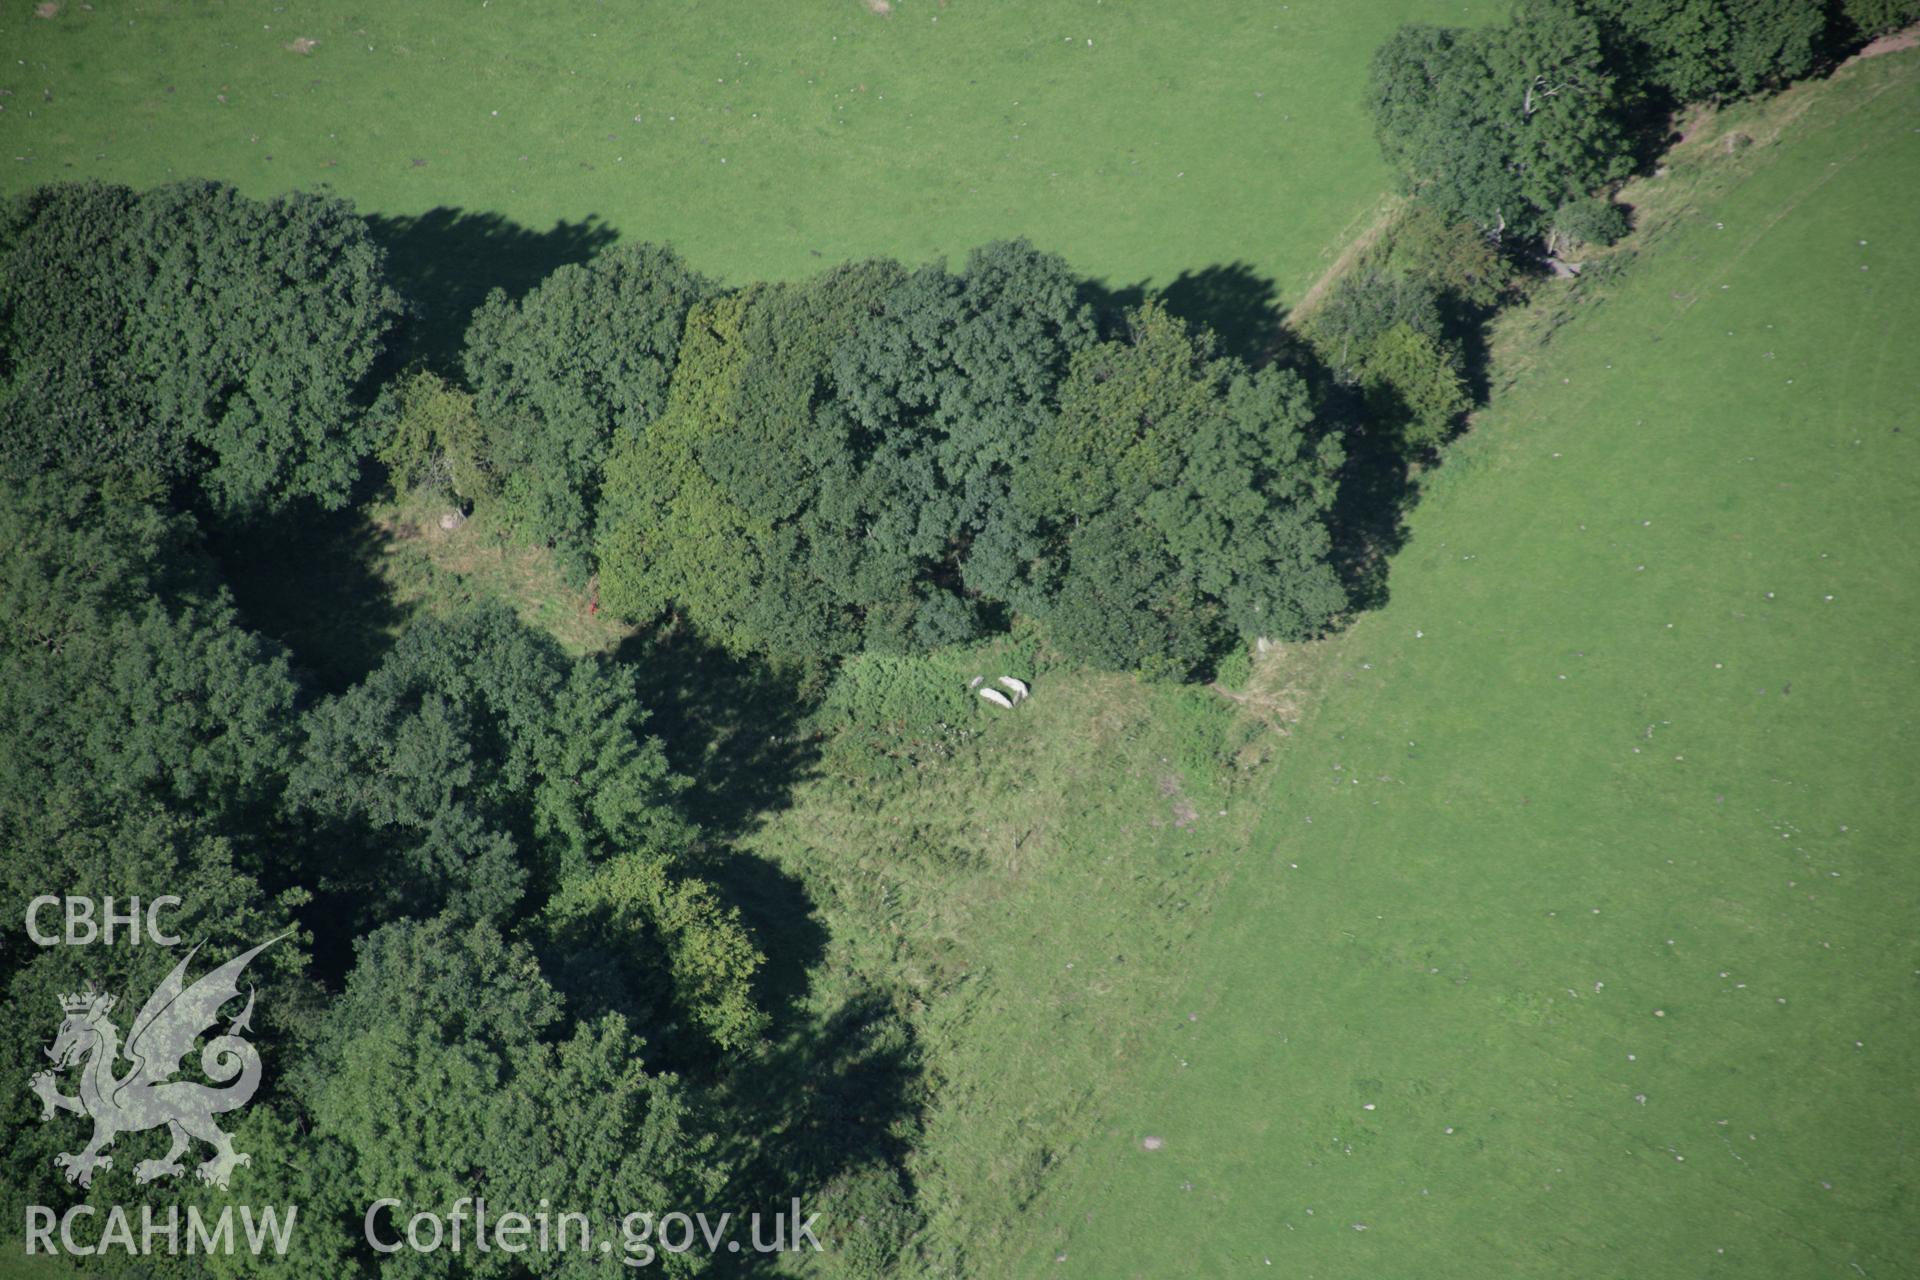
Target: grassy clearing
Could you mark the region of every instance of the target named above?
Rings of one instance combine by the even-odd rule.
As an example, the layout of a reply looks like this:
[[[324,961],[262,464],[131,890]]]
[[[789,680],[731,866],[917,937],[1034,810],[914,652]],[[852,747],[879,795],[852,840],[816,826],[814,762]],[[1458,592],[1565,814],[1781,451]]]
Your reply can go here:
[[[1907,852],[1919,744],[1902,704],[1920,672],[1915,579],[1894,549],[1920,498],[1915,372],[1899,346],[1914,331],[1920,252],[1911,174],[1920,170],[1920,58],[1895,54],[1754,115],[1791,120],[1744,152],[1681,151],[1670,174],[1690,191],[1620,283],[1567,322],[1434,477],[1394,571],[1392,603],[1332,646],[1322,699],[1277,764],[1250,852],[1231,863],[1208,928],[1118,1075],[1093,1137],[1036,1202],[1021,1274],[1227,1274],[1267,1263],[1295,1275],[1898,1275],[1920,1246],[1914,1225],[1915,878]]]
[[[303,510],[264,526],[215,533],[211,545],[252,627],[286,645],[323,690],[338,691],[370,671],[417,612],[443,612],[480,597],[505,602],[530,623],[550,633],[568,653],[613,652],[634,633],[595,610],[591,589],[566,582],[549,552],[500,537],[484,510],[453,531],[439,525],[448,508],[427,498],[409,498],[333,513]]]
[[[953,754],[886,781],[843,773],[834,743],[786,808],[745,841],[746,848],[801,877],[830,940],[808,998],[820,1018],[877,983],[893,989],[915,1025],[931,1088],[923,1144],[911,1167],[931,1219],[924,1247],[938,1274],[1000,1274],[1023,1240],[1023,1213],[1107,1102],[1113,1066],[1136,1052],[1178,985],[1178,964],[1210,912],[1218,883],[1256,820],[1246,797],[1272,740],[1231,703],[1203,689],[1143,688],[1129,679],[1027,667],[1035,693],[1012,712],[966,707]]]
[[[470,595],[498,599],[513,605],[525,621],[553,635],[568,653],[611,652],[632,634],[632,629],[598,613],[590,586],[571,587],[557,571],[550,551],[526,546],[492,527],[488,511],[483,509],[452,531],[442,527],[441,518],[449,512],[445,504],[418,498],[377,506],[368,513],[383,544],[383,572],[392,595],[403,607],[444,608],[450,600]]]
[[[1,8],[0,191],[82,176],[146,185],[181,177],[220,177],[257,196],[326,183],[381,217],[417,297],[469,307],[486,284],[519,285],[618,236],[670,240],[700,268],[732,280],[793,277],[841,260],[886,252],[914,262],[1021,234],[1118,286],[1240,264],[1244,271],[1189,279],[1189,288],[1241,305],[1300,294],[1389,182],[1369,138],[1359,91],[1370,51],[1402,20],[1466,21],[1471,11],[1440,0],[1381,0],[1363,5],[1249,5],[1210,0],[1171,6],[1087,0],[1041,10],[1009,0],[902,0],[880,17],[859,0],[812,0],[755,7],[750,17],[703,4],[612,5],[538,0],[349,7],[299,0],[271,6],[211,0],[86,5],[66,0],[45,20],[24,0]]]

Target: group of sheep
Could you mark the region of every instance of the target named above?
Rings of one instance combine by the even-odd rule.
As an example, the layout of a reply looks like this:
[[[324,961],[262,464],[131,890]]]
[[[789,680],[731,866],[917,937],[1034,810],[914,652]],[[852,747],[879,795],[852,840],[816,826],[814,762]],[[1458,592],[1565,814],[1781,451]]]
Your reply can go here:
[[[998,707],[1011,710],[1014,705],[1028,696],[1030,691],[1028,685],[1018,678],[1002,675],[997,678],[997,682],[1013,694],[1011,698],[997,689],[990,687],[980,687],[984,681],[984,676],[975,676],[968,686],[977,690],[981,698]]]

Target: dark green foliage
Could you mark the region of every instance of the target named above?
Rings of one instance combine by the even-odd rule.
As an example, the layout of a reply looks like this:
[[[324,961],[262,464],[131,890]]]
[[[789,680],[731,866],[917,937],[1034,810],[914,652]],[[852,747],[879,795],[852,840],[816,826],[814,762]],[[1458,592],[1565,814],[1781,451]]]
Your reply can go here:
[[[1568,202],[1556,211],[1549,228],[1548,245],[1551,252],[1564,253],[1576,246],[1585,245],[1607,247],[1621,239],[1629,229],[1627,214],[1624,208],[1604,198],[1588,197]]]
[[[1374,345],[1389,331],[1398,327],[1437,341],[1445,328],[1436,288],[1416,277],[1369,270],[1343,277],[1309,321],[1309,333],[1334,375],[1347,383],[1359,382]]]
[[[1139,669],[1147,674],[1183,678],[1205,666],[1224,637],[1217,606],[1201,598],[1192,576],[1167,553],[1152,529],[1125,513],[1096,518],[1073,533],[1070,568],[1046,616],[1049,632],[1065,653],[1092,665],[1113,670]]]
[[[104,495],[60,473],[11,476],[0,488],[0,849],[0,905],[19,944],[0,951],[10,1015],[0,1029],[0,1070],[23,1082],[49,1065],[42,1052],[60,1018],[58,998],[92,981],[135,1011],[179,956],[151,946],[31,947],[21,930],[32,898],[73,893],[149,903],[165,894],[182,900],[160,919],[164,928],[222,958],[287,929],[306,896],[297,889],[263,887],[274,851],[266,824],[293,733],[293,689],[282,654],[241,628],[199,549],[192,525],[133,489]],[[70,1130],[40,1122],[40,1103],[22,1087],[0,1103],[0,1160],[7,1212],[27,1203],[62,1205],[77,1195],[52,1163],[56,1151],[74,1149]],[[289,938],[262,959],[257,972],[279,997],[255,1024],[266,1046],[291,1044],[312,995],[298,980],[306,959],[302,942]],[[41,928],[60,928],[56,909],[41,916]]]
[[[677,607],[723,643],[742,651],[767,642],[761,629],[753,625],[752,610],[762,594],[772,594],[766,579],[795,563],[793,550],[769,563],[766,553],[776,546],[776,531],[769,520],[753,520],[702,465],[702,457],[725,451],[723,437],[737,421],[734,409],[746,354],[742,331],[752,295],[741,294],[700,304],[690,316],[667,412],[648,429],[621,431],[608,464],[599,548],[601,601],[617,615],[645,621]],[[784,594],[804,633],[811,622],[831,636],[831,618],[807,607],[804,584],[796,582]],[[802,499],[805,493],[795,484],[789,490]]]
[[[609,466],[601,551],[603,603],[617,614],[643,620],[676,609],[729,648],[814,657],[840,654],[860,643],[863,605],[911,587],[913,562],[865,543],[843,509],[842,497],[857,485],[846,421],[817,389],[824,375],[821,348],[850,328],[854,316],[898,270],[887,264],[872,269],[850,268],[805,285],[736,294],[698,307],[691,316],[668,411],[646,434],[622,433]]]
[[[262,204],[216,183],[178,183],[141,194],[96,184],[46,186],[6,205],[0,222],[0,452],[31,469],[67,468],[91,475],[128,470],[148,472],[168,484],[195,484],[215,506],[237,511],[306,495],[330,506],[344,503],[367,448],[361,400],[398,311],[398,299],[382,280],[382,256],[347,203],[329,196],[295,192]]]
[[[8,952],[0,960],[9,1017],[0,1022],[0,1068],[22,1084],[0,1100],[0,1206],[18,1215],[23,1204],[61,1205],[86,1195],[66,1183],[52,1156],[77,1149],[72,1124],[42,1122],[40,1102],[24,1087],[32,1074],[50,1067],[44,1051],[61,1020],[59,998],[92,984],[121,1002],[121,1030],[181,956],[178,949],[127,945],[122,934],[113,945],[33,947],[22,930],[30,900],[41,895],[76,892],[100,898],[112,896],[123,910],[131,897],[146,905],[162,894],[178,896],[182,903],[160,915],[162,927],[203,950],[195,973],[289,929],[306,896],[296,891],[270,892],[236,863],[229,841],[208,832],[205,820],[141,799],[85,827],[29,828],[19,839],[9,838],[0,865],[0,908],[12,922]],[[254,1020],[254,1040],[268,1056],[291,1052],[304,1037],[303,1025],[319,996],[304,979],[306,944],[296,935],[274,944],[248,972],[274,998],[263,1000]],[[148,1134],[124,1139],[115,1153],[124,1169],[136,1158],[161,1153]],[[191,1186],[156,1184],[147,1192],[168,1199],[191,1193]],[[41,928],[60,931],[58,907],[42,911]],[[114,1184],[96,1185],[95,1194],[113,1194]],[[74,1092],[69,1078],[61,1091]]]
[[[590,566],[603,469],[615,431],[642,432],[663,412],[687,313],[713,287],[666,247],[643,244],[609,251],[582,265],[564,265],[518,302],[497,289],[475,315],[468,333],[465,365],[489,438],[486,453],[500,482],[500,505],[508,523],[529,540],[554,546],[570,569],[584,573]]]
[[[398,383],[380,402],[374,423],[379,434],[378,457],[388,467],[390,480],[397,492],[423,492],[469,502],[490,494],[494,487],[484,431],[474,409],[472,395],[447,383],[433,372],[418,371]]]
[[[1783,84],[1810,71],[1827,23],[1826,6],[1817,0],[1587,0],[1588,11],[1605,27],[1626,61],[1619,69],[1645,87],[1678,103],[1749,93]]]
[[[681,785],[647,736],[631,670],[596,659],[569,660],[501,608],[416,623],[364,683],[298,716],[284,657],[241,627],[187,520],[128,483],[105,491],[51,472],[0,485],[0,840],[0,904],[17,920],[41,893],[182,898],[163,924],[217,958],[286,931],[311,898],[290,879],[313,875],[327,953],[372,927],[344,993],[324,1011],[299,937],[281,941],[254,968],[264,991],[253,1038],[274,1058],[273,1085],[248,1109],[241,1129],[256,1193],[298,1197],[318,1236],[301,1244],[303,1265],[351,1275],[366,1262],[349,1244],[366,1203],[379,1194],[482,1193],[531,1204],[544,1196],[596,1214],[673,1208],[716,1192],[717,1168],[675,1081],[643,1066],[670,1057],[711,1067],[715,1052],[754,1044],[766,1022],[752,995],[760,958],[734,910],[701,874],[714,860],[672,803]],[[38,1068],[60,995],[94,979],[136,1009],[179,953],[126,946],[0,953],[14,1019],[0,1038],[0,1064],[23,1080]],[[51,1161],[74,1135],[37,1121],[38,1103],[23,1090],[4,1102],[7,1203],[63,1204],[75,1196]],[[152,1189],[165,1202],[204,1194],[186,1181]],[[118,1152],[124,1163],[158,1152],[131,1136]],[[540,950],[502,942],[507,927],[520,929]],[[251,1274],[252,1263],[225,1261],[226,1273]]]
[[[1896,30],[1920,20],[1920,0],[1841,0],[1839,7],[1840,15],[1853,29],[1857,37],[1868,38]]]
[[[1531,234],[1552,209],[1628,172],[1630,160],[1615,76],[1607,65],[1598,25],[1563,0],[1526,0],[1505,25],[1485,28],[1403,27],[1374,55],[1368,96],[1383,150],[1409,186],[1446,218],[1468,221],[1495,233]]]
[[[1428,203],[1415,201],[1391,226],[1372,257],[1384,275],[1410,277],[1474,310],[1486,310],[1499,304],[1513,285],[1515,269],[1488,234],[1468,222],[1450,221]]]
[[[569,980],[564,984],[586,1003],[623,1014],[644,1025],[675,1021],[696,1025],[718,1048],[735,1050],[750,1045],[765,1028],[766,1018],[753,999],[752,983],[763,959],[741,927],[737,912],[723,903],[711,884],[678,873],[662,858],[645,851],[622,855],[567,883],[548,905],[537,929],[545,951]]]
[[[306,741],[289,778],[288,801],[297,815],[341,827],[336,843],[355,850],[355,866],[340,869],[355,893],[381,917],[403,908],[427,913],[453,906],[470,918],[499,918],[514,910],[529,872],[545,891],[619,851],[648,848],[669,856],[687,845],[689,833],[669,804],[677,786],[655,741],[642,735],[646,713],[632,693],[632,672],[591,659],[568,660],[546,636],[530,631],[504,606],[488,605],[451,619],[426,618],[411,627],[362,684],[313,708],[304,719]]]
[[[981,551],[1011,546],[1030,559],[1038,549],[1008,497],[1010,479],[1052,408],[1067,359],[1092,338],[1091,319],[1063,262],[1016,242],[979,249],[958,276],[933,266],[909,275],[892,262],[856,263],[800,285],[769,287],[714,301],[692,315],[667,415],[647,433],[622,433],[611,465],[601,555],[603,597],[611,609],[641,619],[676,607],[729,646],[800,656],[833,656],[858,648],[900,653],[969,639],[980,626],[975,607],[956,586],[1020,604],[1020,554],[998,559]]]
[[[135,286],[145,254],[138,243],[140,197],[128,188],[93,183],[46,186],[0,205],[0,417],[0,443],[9,461],[37,469],[64,465],[84,470],[115,466],[172,479],[187,471],[189,438],[171,424],[155,420],[149,377],[132,349],[139,331]]]
[[[238,625],[232,604],[200,555],[191,522],[129,492],[107,496],[66,477],[49,473],[0,483],[0,807],[0,843],[17,848],[21,841],[112,824],[124,808],[157,805],[191,814],[215,832],[243,826],[274,801],[292,737],[294,690],[283,654]]]
[[[401,915],[432,915],[504,926],[542,912],[543,951],[583,1007],[619,1012],[648,1027],[679,1020],[699,1027],[721,1048],[744,1045],[761,1025],[750,987],[760,959],[737,919],[700,877],[705,856],[673,801],[685,781],[669,771],[658,740],[648,737],[632,669],[593,658],[570,659],[502,606],[483,606],[455,618],[417,621],[363,684],[319,704],[305,717],[306,743],[288,778],[288,805],[301,824],[315,824],[313,865],[324,869],[317,886],[329,900],[353,905],[356,932]]]
[[[1025,464],[1031,443],[1048,426],[1057,405],[1057,387],[1073,355],[1095,341],[1093,319],[1065,262],[1021,242],[1002,242],[973,251],[959,276],[928,266],[901,283],[834,356],[834,387],[853,419],[861,462],[858,477],[839,496],[842,528],[859,528],[884,551],[933,565],[953,565],[961,548],[976,540],[996,554],[964,558],[965,585],[981,594],[1025,608],[1035,602],[1019,551],[1032,545],[1032,534],[1009,497],[1012,476]]]
[[[845,264],[798,286],[773,286],[757,292],[743,337],[749,353],[740,377],[730,430],[714,434],[700,445],[701,464],[730,498],[753,518],[777,523],[809,510],[822,473],[846,465],[848,425],[833,413],[833,392],[827,381],[835,352],[905,279],[906,272],[890,259]]]
[[[1343,278],[1307,325],[1307,332],[1337,380],[1360,390],[1371,428],[1394,436],[1403,453],[1426,451],[1439,443],[1470,406],[1459,349],[1445,337],[1439,294],[1422,279],[1365,270]]]
[[[1549,228],[1557,211],[1627,174],[1632,164],[1630,121],[1641,108],[1752,93],[1779,86],[1811,71],[1828,27],[1827,5],[1813,0],[1522,0],[1505,24],[1481,28],[1403,27],[1374,54],[1368,96],[1382,148],[1409,188],[1446,220],[1465,220],[1494,233],[1530,236]],[[1846,14],[1861,31],[1884,30],[1912,5],[1863,0],[1860,15]]]
[[[435,921],[389,924],[361,940],[354,969],[316,1034],[315,1051],[295,1082],[323,1151],[339,1161],[348,1201],[363,1207],[384,1196],[445,1213],[458,1197],[484,1194],[495,1206],[552,1206],[590,1215],[596,1235],[616,1239],[622,1216],[704,1204],[720,1185],[708,1143],[690,1131],[687,1103],[675,1078],[645,1070],[645,1044],[617,1015],[566,1025],[561,1000],[526,947],[506,943],[488,926]],[[512,1275],[528,1257],[467,1252],[464,1275]],[[382,1221],[389,1240],[405,1227]]]
[[[1059,418],[1037,443],[1014,492],[1023,515],[1045,534],[1050,572],[1060,584],[1041,615],[1064,650],[1095,665],[1190,677],[1243,636],[1303,637],[1323,628],[1346,602],[1326,559],[1329,541],[1323,522],[1342,455],[1336,440],[1314,438],[1305,387],[1293,372],[1275,367],[1251,372],[1234,360],[1213,358],[1209,342],[1151,304],[1133,317],[1131,336],[1081,352],[1062,388]]]
[[[1371,344],[1357,378],[1372,425],[1397,434],[1403,453],[1422,453],[1437,447],[1472,406],[1456,347],[1403,324],[1390,328]]]
[[[931,267],[909,275],[887,262],[848,267],[803,284],[745,291],[694,308],[666,414],[644,433],[622,432],[610,463],[600,549],[602,600],[621,615],[645,619],[676,609],[729,647],[811,658],[918,652],[973,639],[1000,605],[1040,618],[1065,607],[1065,643],[1107,665],[1194,673],[1227,635],[1311,633],[1340,608],[1320,521],[1339,451],[1305,443],[1306,394],[1293,374],[1219,361],[1159,307],[1143,313],[1140,341],[1098,347],[1076,283],[1059,261],[1015,242],[978,250],[958,276]],[[1129,518],[1091,532],[1081,553],[1067,549],[1079,524],[1113,509]],[[1119,577],[1097,581],[1110,556]],[[1141,617],[1097,621],[1139,607]]]

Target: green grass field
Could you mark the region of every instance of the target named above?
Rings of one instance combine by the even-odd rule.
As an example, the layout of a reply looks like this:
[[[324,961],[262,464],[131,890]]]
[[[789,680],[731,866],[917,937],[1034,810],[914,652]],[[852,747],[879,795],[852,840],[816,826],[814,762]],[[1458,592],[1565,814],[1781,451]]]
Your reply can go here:
[[[1910,54],[1857,66],[1806,92],[1780,144],[1744,151],[1631,269],[1624,287],[1566,327],[1444,467],[1392,572],[1393,601],[1331,647],[1321,701],[1283,755],[1251,849],[1233,870],[1149,1036],[1130,1050],[1098,1133],[1034,1206],[1022,1275],[1296,1275],[1895,1276],[1920,1256],[1913,1063],[1920,1041],[1919,885],[1911,862],[1920,586],[1903,551],[1920,499],[1920,371],[1910,358],[1920,263],[1920,61]]]
[[[847,259],[886,252],[914,262],[1020,234],[1119,285],[1240,263],[1296,298],[1388,185],[1361,108],[1368,54],[1402,20],[1469,21],[1474,7],[1437,0],[1249,5],[1206,0],[1174,6],[1091,0],[1040,8],[1007,0],[901,0],[883,17],[858,0],[823,0],[751,6],[491,0],[352,7],[323,3],[62,3],[53,18],[37,18],[32,0],[1,5],[0,191],[86,176],[146,185],[181,177],[220,177],[257,196],[328,183],[368,213],[395,218],[453,209],[472,215],[392,228],[423,291],[445,289],[448,275],[511,284],[618,236],[671,241],[699,267],[732,281],[796,276]]]

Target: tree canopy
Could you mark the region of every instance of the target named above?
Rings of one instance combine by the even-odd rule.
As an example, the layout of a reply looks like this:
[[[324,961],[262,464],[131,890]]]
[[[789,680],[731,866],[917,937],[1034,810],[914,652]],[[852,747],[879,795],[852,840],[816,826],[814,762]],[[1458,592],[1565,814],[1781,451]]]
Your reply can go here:
[[[1316,432],[1305,383],[1281,366],[1250,370],[1235,359],[1213,357],[1211,341],[1152,303],[1131,317],[1129,335],[1084,350],[1075,358],[1060,393],[1061,410],[1015,485],[1015,502],[1044,539],[1046,576],[1058,583],[1042,615],[1070,654],[1099,665],[1191,676],[1237,640],[1263,636],[1299,638],[1321,629],[1346,603],[1327,558],[1331,540],[1322,518],[1333,500],[1342,453],[1338,438]]]
[[[368,448],[363,409],[390,330],[399,314],[398,295],[384,282],[382,254],[348,204],[330,195],[295,192],[261,203],[215,182],[186,182],[140,192],[94,183],[45,186],[7,203],[0,213],[0,453],[32,469],[144,472],[197,492],[218,509],[243,510],[306,496],[333,507],[344,503]]]
[[[0,735],[0,839],[8,844],[111,823],[125,806],[155,805],[194,817],[207,831],[233,835],[274,804],[293,740],[296,692],[283,652],[241,627],[233,605],[199,548],[192,522],[133,490],[101,490],[59,474],[21,475],[0,489]]]
[[[1507,24],[1483,28],[1402,27],[1373,57],[1368,95],[1382,147],[1408,186],[1447,218],[1459,218],[1498,232],[1530,235],[1560,205],[1626,173],[1632,164],[1620,87],[1607,60],[1599,25],[1566,0],[1524,0]]]
[[[277,1072],[243,1123],[263,1179],[342,1221],[374,1189],[475,1188],[469,1174],[484,1169],[487,1195],[566,1197],[588,1212],[668,1207],[712,1189],[722,1167],[693,1123],[693,1106],[661,1063],[712,1064],[757,1042],[766,1023],[752,986],[762,960],[737,913],[707,877],[724,858],[677,810],[682,787],[651,736],[631,668],[593,658],[571,659],[500,607],[416,621],[364,682],[330,699],[304,697],[280,648],[246,629],[187,515],[168,509],[153,482],[25,471],[0,488],[0,841],[0,904],[23,919],[29,900],[60,887],[98,897],[182,900],[164,925],[221,957],[287,931],[310,910],[326,921],[322,971],[360,934],[358,959],[333,1000],[310,978],[303,934],[280,941],[253,971],[270,992],[253,1025]],[[0,974],[14,1007],[44,1011],[88,979],[137,1002],[179,957],[161,947],[14,949],[0,955]],[[39,1104],[24,1091],[5,1102],[7,1203],[64,1203],[53,1152],[72,1136],[34,1121]],[[0,1053],[22,1079],[44,1064],[45,1021],[11,1020]],[[359,1265],[322,1233],[307,1261],[344,1274]],[[155,1188],[171,1198],[198,1195],[191,1182]]]
[[[545,979],[531,949],[505,941],[490,926],[437,920],[392,923],[361,939],[344,991],[329,1007],[294,1086],[320,1138],[343,1166],[339,1199],[361,1207],[385,1196],[443,1211],[461,1196],[484,1196],[495,1205],[522,1208],[547,1204],[590,1215],[596,1232],[613,1239],[623,1216],[703,1203],[720,1188],[721,1169],[711,1155],[712,1140],[697,1134],[676,1077],[646,1070],[646,1044],[617,1014],[566,1024],[563,998]],[[473,1274],[515,1274],[528,1258],[549,1271],[561,1258],[495,1253],[467,1257]]]
[[[610,461],[600,548],[601,598],[618,613],[642,619],[677,610],[732,647],[807,657],[924,649],[972,637],[995,607],[1060,621],[1062,642],[1109,665],[1191,673],[1234,635],[1306,634],[1339,610],[1323,519],[1340,451],[1312,434],[1305,386],[1293,374],[1213,360],[1209,345],[1156,307],[1142,314],[1133,341],[1101,345],[1079,286],[1060,260],[1016,241],[977,250],[957,275],[933,266],[909,273],[889,262],[859,263],[802,283],[744,290],[694,308],[665,414],[646,430],[622,432]],[[1083,644],[1103,610],[1126,608],[1092,580],[1106,550],[1155,605],[1157,642]],[[1068,527],[1110,507],[1149,511],[1148,551],[1094,530],[1071,564]],[[1173,588],[1149,572],[1157,555],[1171,556]]]
[[[1900,28],[1920,20],[1920,0],[1841,0],[1839,8],[1842,17],[1853,29],[1852,34],[1857,38],[1871,38]]]
[[[496,289],[476,313],[467,334],[465,367],[487,435],[487,466],[499,477],[501,511],[523,537],[556,547],[568,567],[582,574],[590,568],[596,512],[608,449],[617,431],[642,431],[663,412],[688,310],[713,289],[668,247],[641,244],[608,251],[586,263],[564,265],[517,302]]]
[[[1652,90],[1679,102],[1748,94],[1785,83],[1810,71],[1828,22],[1827,5],[1811,0],[1589,0],[1589,10],[1621,48],[1626,73]]]

